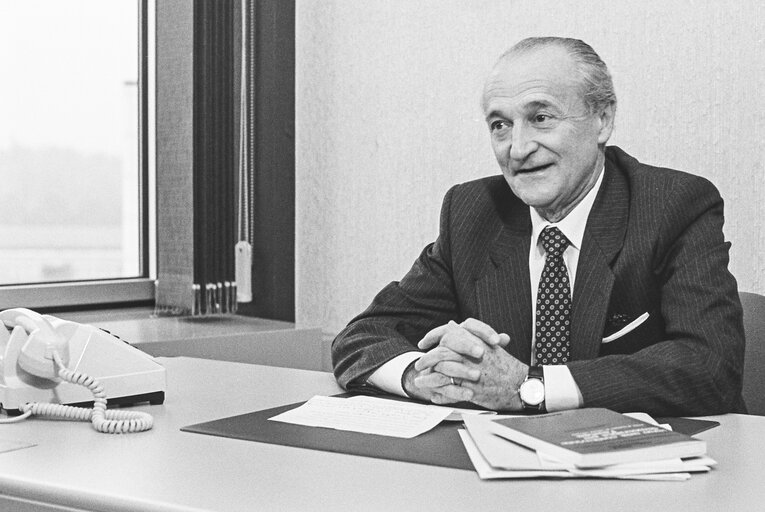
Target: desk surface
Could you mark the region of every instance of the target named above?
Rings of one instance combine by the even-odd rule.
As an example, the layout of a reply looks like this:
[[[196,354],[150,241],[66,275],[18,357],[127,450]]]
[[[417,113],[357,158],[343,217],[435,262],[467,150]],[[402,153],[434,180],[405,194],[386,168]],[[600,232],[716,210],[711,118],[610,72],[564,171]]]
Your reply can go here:
[[[86,423],[34,420],[0,426],[0,438],[37,443],[34,447],[0,454],[0,510],[54,510],[44,504],[56,504],[76,510],[143,511],[216,510],[224,511],[289,510],[478,510],[546,510],[642,510],[753,510],[765,503],[763,476],[765,417],[738,415],[714,416],[722,425],[698,436],[708,441],[709,454],[719,462],[718,467],[709,474],[697,474],[685,483],[584,480],[568,481],[481,481],[474,472],[287,447],[181,432],[182,426],[304,400],[316,394],[332,394],[341,391],[329,373],[189,358],[158,358],[168,371],[168,390],[165,405],[136,407],[155,417],[155,428],[147,433],[113,436],[97,433]]]

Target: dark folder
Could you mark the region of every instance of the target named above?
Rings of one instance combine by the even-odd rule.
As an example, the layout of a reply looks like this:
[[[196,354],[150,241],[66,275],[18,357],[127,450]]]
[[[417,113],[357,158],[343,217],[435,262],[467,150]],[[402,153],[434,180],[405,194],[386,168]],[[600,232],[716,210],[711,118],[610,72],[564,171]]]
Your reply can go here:
[[[431,430],[413,438],[406,439],[318,427],[311,427],[267,420],[272,417],[302,405],[305,401],[183,427],[182,431],[274,444],[356,455],[467,470],[475,470],[457,432],[463,422],[445,421]],[[720,424],[716,421],[681,418],[662,418],[656,420],[672,425],[674,430],[692,435]]]
[[[220,436],[259,442],[341,453],[468,470],[475,470],[460,439],[458,432],[461,422],[443,422],[431,430],[411,439],[406,439],[330,429],[321,427],[311,427],[267,420],[273,416],[302,405],[304,401],[274,408],[183,427],[182,431]]]

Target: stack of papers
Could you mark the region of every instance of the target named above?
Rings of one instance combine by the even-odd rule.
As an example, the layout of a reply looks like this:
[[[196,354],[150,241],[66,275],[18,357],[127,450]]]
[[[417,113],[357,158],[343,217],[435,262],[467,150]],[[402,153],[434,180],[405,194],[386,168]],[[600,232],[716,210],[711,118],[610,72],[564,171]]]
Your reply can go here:
[[[463,420],[466,428],[460,431],[460,436],[471,460],[481,479],[526,478],[601,478],[643,480],[682,481],[689,479],[692,473],[709,471],[717,462],[704,454],[689,457],[639,461],[606,465],[597,467],[582,467],[571,462],[566,462],[540,450],[535,450],[509,440],[497,434],[498,429],[496,420],[502,420],[513,416],[482,417],[478,416],[465,416]],[[642,413],[625,415],[653,425],[658,425],[650,416]]]

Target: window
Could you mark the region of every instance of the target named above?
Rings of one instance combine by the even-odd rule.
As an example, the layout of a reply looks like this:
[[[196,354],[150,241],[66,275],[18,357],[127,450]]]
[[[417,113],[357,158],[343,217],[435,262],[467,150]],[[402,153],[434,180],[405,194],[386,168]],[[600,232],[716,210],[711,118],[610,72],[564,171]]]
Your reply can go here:
[[[0,60],[3,64],[3,78],[0,82],[0,274],[0,308],[15,306],[37,307],[151,299],[153,291],[149,270],[147,119],[147,58],[147,0],[0,0]]]

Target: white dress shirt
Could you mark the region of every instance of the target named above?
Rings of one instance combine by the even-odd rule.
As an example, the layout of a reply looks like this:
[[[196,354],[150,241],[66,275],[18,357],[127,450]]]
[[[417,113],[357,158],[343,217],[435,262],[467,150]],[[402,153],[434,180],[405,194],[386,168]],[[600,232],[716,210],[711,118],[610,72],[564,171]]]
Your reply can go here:
[[[539,235],[547,226],[557,226],[571,243],[563,253],[563,259],[568,271],[571,293],[573,294],[578,261],[587,220],[602,182],[603,171],[602,168],[596,183],[587,194],[564,219],[556,223],[551,223],[540,216],[536,209],[529,207],[532,225],[531,244],[529,256],[529,267],[532,305],[536,303],[539,282],[545,263],[545,252],[542,246],[538,243]],[[579,389],[566,365],[544,365],[543,369],[545,384],[545,399],[547,411],[553,411],[577,408],[581,406],[583,400]],[[407,396],[401,385],[403,373],[411,362],[422,356],[422,352],[412,351],[400,355],[385,363],[370,375],[367,382],[384,391],[402,396]],[[531,343],[532,365],[535,360],[535,330],[536,318],[533,317]]]

